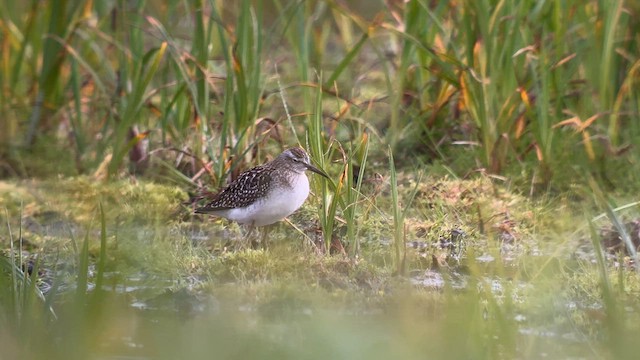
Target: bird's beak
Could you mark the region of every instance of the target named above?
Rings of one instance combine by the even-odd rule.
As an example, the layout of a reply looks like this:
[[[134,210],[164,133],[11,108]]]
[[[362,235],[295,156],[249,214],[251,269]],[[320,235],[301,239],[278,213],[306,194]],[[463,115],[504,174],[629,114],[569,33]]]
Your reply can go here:
[[[320,175],[328,179],[329,179],[329,177],[325,172],[314,166],[310,164],[305,164],[307,168],[307,169]]]

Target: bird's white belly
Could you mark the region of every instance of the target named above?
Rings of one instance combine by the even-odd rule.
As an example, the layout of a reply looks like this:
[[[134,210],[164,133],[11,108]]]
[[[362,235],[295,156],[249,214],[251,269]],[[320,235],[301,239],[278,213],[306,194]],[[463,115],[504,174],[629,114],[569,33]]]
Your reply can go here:
[[[262,226],[274,223],[288,216],[300,208],[308,196],[309,192],[309,184],[307,176],[303,173],[291,180],[292,184],[292,188],[275,188],[271,190],[265,198],[261,199],[246,207],[227,210],[223,216],[229,219],[242,224],[250,224],[254,226]]]

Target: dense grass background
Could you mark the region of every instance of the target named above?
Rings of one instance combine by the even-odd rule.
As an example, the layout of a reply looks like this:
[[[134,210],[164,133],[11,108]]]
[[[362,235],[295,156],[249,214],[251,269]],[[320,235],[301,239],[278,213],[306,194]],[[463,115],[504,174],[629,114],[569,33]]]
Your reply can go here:
[[[466,175],[471,170],[500,174],[524,174],[523,183],[566,185],[589,173],[618,186],[634,182],[637,167],[638,109],[638,4],[631,1],[466,1],[450,2],[408,1],[366,2],[318,1],[150,1],[130,2],[54,1],[0,3],[0,88],[2,175],[20,177],[92,173],[104,166],[107,176],[144,172],[150,163],[197,182],[205,172],[214,186],[255,157],[262,161],[262,146],[312,143],[315,158],[340,145],[347,149],[368,134],[378,157],[385,157],[390,145],[403,165],[417,160],[446,164],[455,174]]]
[[[46,252],[66,254],[67,278],[56,278],[48,295],[39,291],[40,264],[23,258],[23,200],[31,196],[17,187],[1,191],[14,197],[4,205],[9,256],[0,257],[0,314],[0,358],[106,358],[118,356],[170,358],[209,358],[214,352],[225,358],[424,358],[424,354],[452,358],[508,358],[546,355],[625,358],[633,355],[639,282],[633,266],[621,266],[635,260],[634,241],[609,196],[638,190],[639,154],[640,3],[633,1],[469,1],[293,1],[180,1],[0,0],[0,178],[80,178],[43,186],[46,193],[64,193],[64,201],[33,195],[29,217],[53,202],[83,230],[51,240]],[[286,245],[284,253],[232,252],[219,256],[196,246],[179,230],[165,228],[183,188],[197,200],[201,187],[216,188],[248,166],[269,159],[281,149],[294,144],[304,144],[317,164],[333,175],[333,182],[311,181],[320,204],[316,210],[324,253],[335,251],[338,227],[349,257],[312,256],[309,249]],[[410,284],[388,280],[412,269],[430,270],[435,257],[407,253],[408,216],[411,221],[477,225],[477,237],[497,263],[479,264],[471,253],[460,267],[470,277],[465,291],[454,288],[458,267],[437,269],[448,280],[439,291],[415,291]],[[630,251],[614,270],[605,257],[595,219],[579,229],[563,224],[551,256],[531,256],[542,243],[528,244],[513,264],[501,259],[504,234],[521,231],[538,241],[557,213],[568,216],[578,198],[580,211],[602,212]],[[197,275],[211,298],[180,301],[181,293],[167,295],[175,313],[132,310],[124,269],[131,268],[179,280]],[[566,241],[580,231],[593,239],[591,262],[564,257]],[[484,183],[487,179],[555,203],[510,214],[510,209],[527,201]],[[424,173],[472,180],[450,184],[424,180]],[[567,340],[561,333],[545,334],[550,324],[580,338]],[[128,187],[117,181],[134,177],[148,185]],[[367,244],[360,244],[381,227],[386,232]],[[233,287],[224,282],[228,276],[244,286]],[[506,231],[487,230],[495,221]],[[174,190],[163,190],[158,183],[170,184]],[[256,299],[239,306],[237,300]]]

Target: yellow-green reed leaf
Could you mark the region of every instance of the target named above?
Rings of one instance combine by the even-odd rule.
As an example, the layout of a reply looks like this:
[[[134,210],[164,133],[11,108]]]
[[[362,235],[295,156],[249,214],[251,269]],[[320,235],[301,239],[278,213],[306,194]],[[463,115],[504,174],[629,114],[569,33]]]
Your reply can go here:
[[[154,56],[153,56],[151,65],[145,76],[143,80],[142,86],[145,90],[153,78],[157,71],[161,61],[163,58],[167,48],[168,43],[164,40],[156,51]]]
[[[590,133],[586,130],[581,132],[583,139],[584,147],[589,159],[593,161],[594,159],[595,161],[596,157],[591,140]]]
[[[95,84],[99,91],[106,95],[107,93],[106,88],[102,80],[102,77],[98,75],[98,71],[90,65],[88,61],[84,59],[84,57],[80,55],[78,51],[74,48],[68,44],[62,44],[65,48],[66,53],[74,58],[83,69],[88,72]]]
[[[402,265],[401,249],[404,249],[403,238],[402,234],[403,230],[403,226],[402,213],[400,209],[398,194],[397,174],[391,147],[389,147],[388,152],[389,161],[390,181],[392,200],[392,209],[394,229],[394,249],[395,259],[396,273],[400,274],[402,271]]]
[[[325,198],[325,203],[329,201],[329,206],[326,213],[326,222],[323,227],[323,232],[325,244],[325,249],[329,254],[330,247],[331,245],[337,206],[340,200],[340,195],[344,182],[344,172],[340,178],[335,191],[333,195],[327,195]]]
[[[369,37],[367,33],[364,33],[359,40],[354,46],[341,61],[331,75],[326,81],[325,86],[331,87],[336,80],[353,60]]]
[[[135,120],[135,116],[143,104],[143,100],[144,94],[156,72],[167,48],[167,42],[165,41],[161,43],[159,48],[150,50],[145,56],[143,60],[143,66],[138,70],[145,73],[142,78],[135,83],[133,92],[128,100],[126,109],[122,119],[121,129],[124,129]],[[146,73],[144,64],[148,64]]]
[[[379,26],[384,29],[388,30],[415,45],[421,50],[432,55],[432,59],[437,63],[439,67],[443,72],[439,74],[443,79],[458,87],[458,80],[454,73],[445,65],[449,63],[459,68],[467,70],[470,68],[453,56],[446,53],[442,53],[422,43],[419,39],[412,35],[402,31],[387,23],[384,23]]]
[[[640,60],[637,60],[630,68],[626,76],[622,85],[619,89],[615,100],[610,118],[609,130],[608,131],[610,139],[617,139],[619,135],[619,115],[623,105],[625,98],[630,98],[633,93],[638,91],[638,78],[640,75]],[[615,146],[615,143],[611,145]]]

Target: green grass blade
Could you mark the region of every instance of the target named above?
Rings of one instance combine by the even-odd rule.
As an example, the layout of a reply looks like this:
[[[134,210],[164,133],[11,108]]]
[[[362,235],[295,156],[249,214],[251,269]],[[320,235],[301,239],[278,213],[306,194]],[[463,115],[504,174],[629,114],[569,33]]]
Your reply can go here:
[[[89,239],[90,229],[87,229],[87,232],[83,241],[82,247],[78,255],[77,264],[76,289],[76,300],[78,304],[83,304],[86,298],[88,286],[89,266]]]
[[[393,154],[390,147],[388,151],[391,194],[394,236],[394,265],[396,274],[403,275],[405,271],[404,256],[405,247],[404,238],[404,227],[403,212],[400,207],[398,191],[397,174]]]
[[[106,221],[104,209],[102,203],[99,204],[100,218],[100,226],[101,224],[100,233],[100,250],[99,257],[97,265],[96,280],[95,282],[96,292],[99,292],[103,290],[104,275],[106,271],[106,256],[107,246],[106,225]]]
[[[364,33],[359,40],[340,62],[325,83],[325,87],[333,87],[335,82],[342,73],[354,60],[359,53],[362,47],[370,36],[366,33]]]

